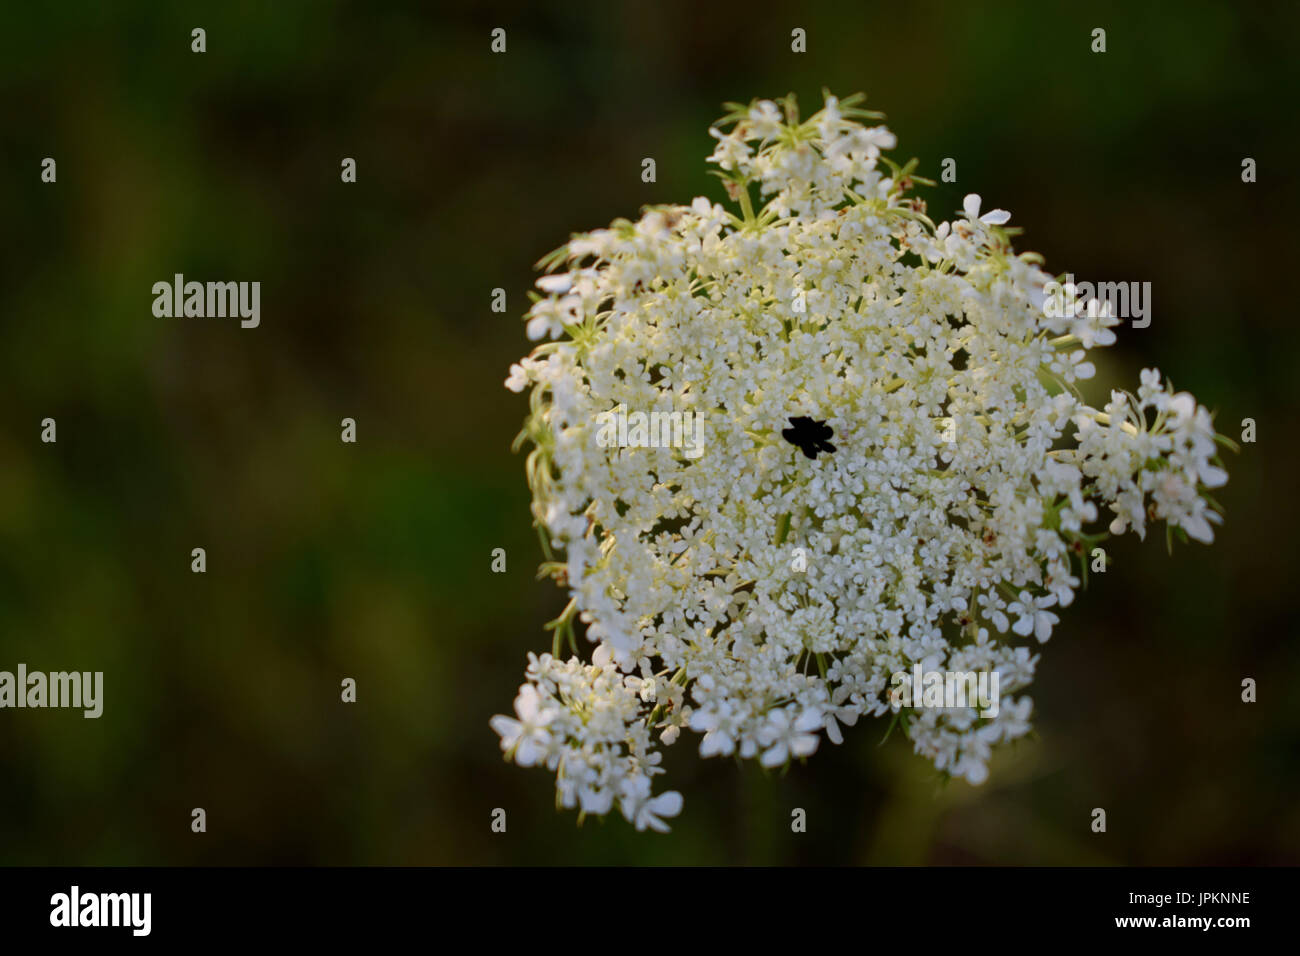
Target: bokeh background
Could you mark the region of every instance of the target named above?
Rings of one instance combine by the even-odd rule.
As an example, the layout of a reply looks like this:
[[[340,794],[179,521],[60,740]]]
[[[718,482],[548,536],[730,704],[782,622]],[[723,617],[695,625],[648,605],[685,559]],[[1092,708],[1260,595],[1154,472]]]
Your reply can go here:
[[[13,5],[0,32],[0,252],[0,669],[104,670],[105,714],[97,722],[70,711],[0,711],[0,862],[12,864],[289,864],[728,863],[1271,864],[1300,862],[1300,658],[1296,622],[1298,338],[1291,291],[1296,260],[1295,5],[803,4],[483,4],[461,11],[394,1],[164,3]],[[528,651],[550,645],[541,627],[565,602],[551,582],[540,582],[521,458],[508,450],[526,406],[501,386],[509,364],[528,350],[520,320],[535,261],[570,235],[655,203],[723,195],[704,162],[722,102],[795,92],[813,109],[821,91],[866,91],[928,176],[955,157],[959,181],[927,192],[936,219],[973,191],[1011,212],[1052,272],[1153,283],[1154,321],[1108,350],[1094,395],[1154,364],[1212,408],[1229,435],[1254,417],[1259,440],[1229,459],[1228,522],[1212,548],[1123,539],[1044,649],[1035,690],[1038,736],[999,756],[986,786],[940,785],[931,767],[872,722],[783,775],[698,756],[689,741],[667,751],[672,782],[688,802],[669,837],[554,812],[551,776],[503,764],[487,719],[510,708]],[[153,317],[151,285],[174,275],[262,282],[262,323]],[[508,53],[489,53],[489,30],[507,28]],[[358,444],[339,442],[341,418],[357,419]],[[190,573],[191,548],[207,548],[208,573]],[[57,185],[39,182],[43,157],[57,158]],[[357,159],[359,182],[340,183],[341,158]],[[1108,833],[1091,833],[1091,808],[1107,808]],[[44,417],[57,418],[58,444],[39,442]],[[207,30],[207,54],[190,53],[190,29]],[[340,703],[342,678],[357,679],[359,702]],[[1240,702],[1244,676],[1259,681],[1259,702]],[[190,832],[192,807],[206,808],[208,833]],[[489,311],[493,288],[507,289],[508,314]],[[1107,29],[1107,53],[1089,52],[1092,28]],[[790,833],[792,808],[807,810],[808,833]],[[1242,184],[1241,159],[1258,160],[1258,183]],[[792,28],[807,30],[808,53],[790,52]],[[507,833],[490,832],[494,807],[508,810]],[[495,547],[508,550],[507,573],[489,571]],[[645,156],[657,159],[658,183],[640,181]]]

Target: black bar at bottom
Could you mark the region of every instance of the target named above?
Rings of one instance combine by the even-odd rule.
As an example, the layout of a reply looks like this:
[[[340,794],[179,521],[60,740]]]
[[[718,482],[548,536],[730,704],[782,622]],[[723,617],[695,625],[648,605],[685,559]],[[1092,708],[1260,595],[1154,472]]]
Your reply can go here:
[[[1295,918],[1296,870],[1287,868],[1079,868],[663,869],[184,868],[13,868],[0,870],[0,922],[6,942],[39,937],[94,946],[106,941],[206,942],[282,941],[303,944],[406,937],[436,945],[468,934],[494,946],[510,935],[538,941],[574,935],[596,941],[596,926],[618,927],[628,945],[648,945],[687,931],[693,944],[714,937],[728,941],[775,932],[773,920],[792,930],[874,947],[882,943],[1003,945],[1014,939],[1105,936],[1184,941],[1194,936],[1229,943],[1257,930],[1284,932]]]

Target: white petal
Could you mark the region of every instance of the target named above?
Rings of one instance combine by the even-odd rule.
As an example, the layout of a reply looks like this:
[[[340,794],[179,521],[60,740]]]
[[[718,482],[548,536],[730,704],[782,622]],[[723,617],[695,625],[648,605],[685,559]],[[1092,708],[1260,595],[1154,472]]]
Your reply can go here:
[[[572,277],[569,273],[543,276],[536,281],[536,285],[545,292],[556,294],[567,293],[572,286]]]
[[[655,814],[666,817],[673,817],[679,815],[684,802],[681,794],[676,791],[667,791],[652,799],[647,806]]]
[[[763,754],[760,760],[761,765],[770,769],[784,764],[787,760],[789,755],[788,750],[784,742],[779,742],[774,746]]]

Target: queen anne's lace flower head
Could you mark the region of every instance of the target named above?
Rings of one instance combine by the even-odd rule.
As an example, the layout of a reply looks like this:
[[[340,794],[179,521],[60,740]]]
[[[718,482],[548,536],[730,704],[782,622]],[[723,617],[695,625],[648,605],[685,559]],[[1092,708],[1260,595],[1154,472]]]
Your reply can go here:
[[[1205,490],[1225,483],[1209,412],[1148,369],[1136,394],[1113,392],[1101,411],[1084,403],[1076,385],[1094,374],[1088,351],[1115,339],[1107,309],[1048,310],[1039,256],[1012,251],[1008,213],[967,195],[961,216],[935,226],[910,190],[917,176],[882,156],[896,141],[875,115],[827,95],[823,110],[801,123],[793,99],[737,107],[713,130],[713,156],[735,210],[708,202],[648,208],[640,219],[577,236],[551,256],[526,320],[529,339],[546,341],[510,370],[507,387],[530,392],[527,473],[549,572],[572,597],[555,623],[553,653],[532,657],[512,716],[492,719],[508,758],[556,772],[558,805],[600,815],[617,807],[636,827],[661,829],[682,804],[677,792],[651,795],[651,778],[662,773],[656,746],[693,731],[703,756],[735,754],[773,768],[814,753],[823,734],[838,744],[842,726],[894,710],[917,750],[943,772],[981,783],[992,747],[1028,733],[1036,645],[1046,641],[1086,574],[1102,519],[1115,534],[1163,520],[1172,535],[1209,542],[1220,515]],[[930,670],[998,672],[1002,699],[995,717],[971,708],[891,708],[891,675]],[[618,409],[700,416],[704,453],[603,439],[599,416]],[[559,658],[580,620],[596,648],[590,664]]]

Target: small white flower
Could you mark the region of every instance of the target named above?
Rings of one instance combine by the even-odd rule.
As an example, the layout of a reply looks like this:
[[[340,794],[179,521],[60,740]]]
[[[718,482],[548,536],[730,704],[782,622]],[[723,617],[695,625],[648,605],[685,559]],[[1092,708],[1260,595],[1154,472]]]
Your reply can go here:
[[[981,197],[977,194],[967,194],[963,202],[963,210],[966,217],[972,221],[977,221],[992,225],[1002,225],[1009,221],[1010,213],[1004,210],[996,209],[990,211],[982,216],[980,215]]]
[[[675,791],[670,791],[651,797],[649,780],[643,776],[630,779],[625,783],[620,803],[623,814],[639,832],[648,828],[660,832],[668,832],[669,828],[661,817],[673,817],[679,814],[683,805],[681,794]]]
[[[529,379],[528,373],[523,364],[515,363],[510,366],[509,375],[505,382],[505,386],[510,390],[517,393],[522,391],[528,385]]]
[[[490,722],[492,727],[501,737],[501,746],[504,751],[513,751],[515,761],[522,766],[531,766],[544,756],[549,738],[545,730],[552,716],[543,710],[539,694],[533,686],[526,684],[521,687],[515,702],[516,719],[501,715],[494,716]]]
[[[1046,642],[1050,637],[1053,628],[1060,618],[1045,609],[1058,603],[1055,593],[1035,598],[1027,592],[1021,591],[1018,601],[1011,603],[1008,607],[1008,612],[1019,617],[1011,629],[1016,633],[1026,636],[1032,634],[1041,642]]]
[[[823,716],[814,709],[807,709],[795,717],[789,707],[770,712],[766,723],[759,732],[759,744],[766,748],[759,761],[762,765],[769,768],[779,766],[791,759],[809,756],[817,749],[819,739],[814,731],[821,729],[823,722]]]
[[[761,100],[751,108],[748,118],[748,128],[749,134],[758,139],[763,140],[776,136],[784,126],[784,117],[775,103],[769,100]]]

